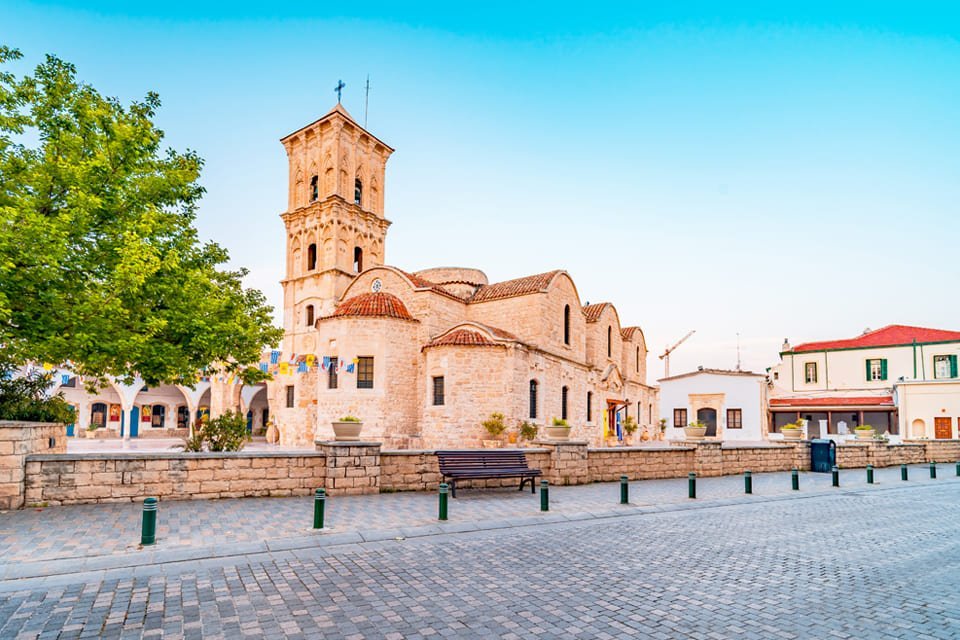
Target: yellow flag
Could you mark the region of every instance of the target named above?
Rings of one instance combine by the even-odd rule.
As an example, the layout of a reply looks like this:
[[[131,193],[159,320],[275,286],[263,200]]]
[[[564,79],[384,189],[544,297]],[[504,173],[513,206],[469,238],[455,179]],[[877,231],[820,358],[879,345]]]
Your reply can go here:
[[[46,371],[50,371],[53,369],[53,365],[50,363],[45,363],[47,362],[43,363],[43,369]]]
[[[608,412],[604,410],[603,415],[603,438],[607,438],[609,435]]]
[[[308,354],[306,357],[306,362],[308,367],[312,368],[315,364],[315,356],[312,354]]]
[[[288,375],[289,373],[289,363],[285,362],[281,362],[280,364],[279,362],[279,373],[282,375]]]

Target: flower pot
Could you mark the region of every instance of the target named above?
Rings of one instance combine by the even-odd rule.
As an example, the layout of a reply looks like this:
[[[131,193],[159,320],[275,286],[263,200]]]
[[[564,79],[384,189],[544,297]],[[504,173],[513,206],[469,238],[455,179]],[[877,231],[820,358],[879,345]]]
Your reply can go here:
[[[870,440],[874,439],[875,433],[875,429],[855,429],[856,439],[861,440]]]
[[[803,433],[803,429],[782,429],[781,432],[785,440],[798,440],[802,439]]]
[[[482,440],[483,448],[501,448],[501,440]]]
[[[571,429],[568,427],[548,425],[545,428],[547,439],[565,441],[569,439]]]
[[[332,425],[335,437],[335,441],[359,441],[363,423],[361,422],[355,422],[333,421]]]
[[[687,426],[689,427],[684,427],[685,438],[686,440],[695,441],[704,440],[706,432],[706,427],[691,427]]]

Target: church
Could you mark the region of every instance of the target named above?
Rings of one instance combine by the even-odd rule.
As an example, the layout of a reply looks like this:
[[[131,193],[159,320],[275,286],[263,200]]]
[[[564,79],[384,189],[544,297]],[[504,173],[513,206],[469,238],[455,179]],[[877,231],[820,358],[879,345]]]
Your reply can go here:
[[[639,326],[624,326],[613,303],[583,305],[573,278],[563,269],[493,283],[477,268],[443,267],[410,272],[385,264],[386,234],[391,223],[385,216],[385,171],[393,148],[362,128],[339,103],[328,114],[281,139],[289,160],[288,208],[281,216],[286,230],[286,274],[282,282],[285,338],[278,358],[284,362],[267,386],[271,416],[283,446],[302,446],[333,438],[332,422],[350,414],[363,422],[362,439],[383,442],[386,449],[477,447],[488,437],[480,424],[493,412],[502,413],[511,429],[524,420],[542,429],[555,418],[569,421],[572,438],[598,446],[617,444],[616,426],[631,416],[651,436],[658,416],[657,389],[646,383],[647,344]]]

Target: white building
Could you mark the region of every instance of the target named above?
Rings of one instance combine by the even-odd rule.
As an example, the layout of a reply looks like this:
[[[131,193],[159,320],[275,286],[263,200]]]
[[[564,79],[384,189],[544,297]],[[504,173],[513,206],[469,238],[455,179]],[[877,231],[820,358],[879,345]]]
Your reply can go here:
[[[785,341],[779,364],[770,370],[772,388],[769,401],[771,432],[776,432],[784,425],[800,418],[808,420],[808,438],[853,431],[856,425],[869,424],[879,432],[906,437],[952,438],[957,436],[957,421],[960,417],[960,380],[956,366],[960,353],[960,332],[899,325],[891,325],[878,330],[867,331],[856,338],[806,343],[792,347]]]
[[[695,371],[660,379],[660,398],[661,418],[667,421],[667,439],[683,440],[684,434],[683,427],[692,422],[698,421],[707,424],[707,437],[716,438],[723,441],[755,442],[764,440],[767,432],[766,395],[767,387],[766,376],[752,372],[701,368]]]

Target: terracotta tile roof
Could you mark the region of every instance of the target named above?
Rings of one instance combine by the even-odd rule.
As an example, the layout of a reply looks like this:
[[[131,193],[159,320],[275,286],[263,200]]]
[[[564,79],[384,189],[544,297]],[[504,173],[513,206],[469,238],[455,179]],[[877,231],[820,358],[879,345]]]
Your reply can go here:
[[[449,346],[503,346],[502,344],[491,340],[479,332],[467,329],[457,329],[427,343],[424,347]]]
[[[806,398],[772,398],[768,401],[771,407],[816,407],[839,406],[867,406],[894,407],[892,395],[885,396],[851,397],[828,397]]]
[[[910,345],[915,339],[917,343],[931,342],[960,341],[960,332],[901,325],[890,325],[880,329],[868,332],[858,337],[849,339],[803,343],[784,353],[792,353],[818,351],[835,349],[859,348]]]
[[[633,326],[631,327],[627,327],[621,330],[621,335],[624,340],[631,341],[633,340],[634,336],[637,332],[640,332],[641,336],[643,335],[640,327]]]
[[[548,272],[483,286],[481,286],[469,301],[472,303],[524,295],[544,291],[552,280],[561,270],[556,270]]]
[[[588,322],[596,322],[600,317],[604,308],[611,303],[603,302],[602,303],[590,304],[582,308]]]
[[[422,289],[427,289],[445,296],[464,302],[465,300],[445,289],[437,283],[430,281],[419,276],[402,270],[395,267],[390,267],[405,276],[412,282],[415,288]]]
[[[365,293],[347,299],[340,303],[335,311],[330,317],[360,316],[369,317],[387,317],[408,320],[415,320],[400,299],[393,295],[385,292]]]

